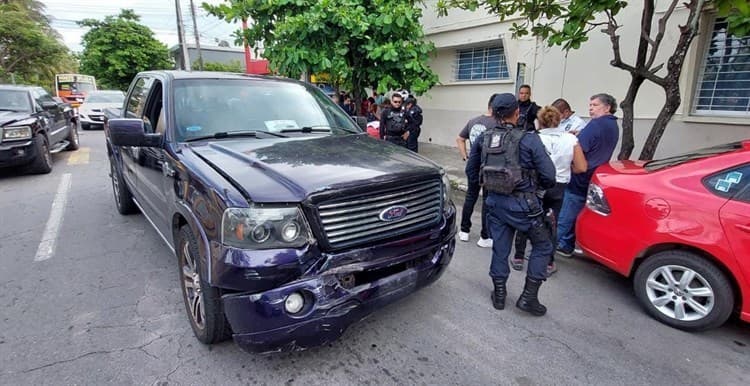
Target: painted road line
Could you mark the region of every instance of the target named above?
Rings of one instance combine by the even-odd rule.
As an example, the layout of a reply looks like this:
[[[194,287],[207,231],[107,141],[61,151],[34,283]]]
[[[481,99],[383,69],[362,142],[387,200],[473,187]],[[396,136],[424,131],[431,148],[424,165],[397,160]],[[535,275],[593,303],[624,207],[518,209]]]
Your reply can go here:
[[[46,225],[44,233],[35,256],[34,261],[41,261],[49,259],[53,256],[57,240],[65,209],[67,198],[71,185],[71,173],[63,174],[53,202],[49,218]]]
[[[73,165],[88,164],[90,157],[90,148],[86,147],[80,147],[77,151],[70,153],[70,156],[68,158],[68,165]]]

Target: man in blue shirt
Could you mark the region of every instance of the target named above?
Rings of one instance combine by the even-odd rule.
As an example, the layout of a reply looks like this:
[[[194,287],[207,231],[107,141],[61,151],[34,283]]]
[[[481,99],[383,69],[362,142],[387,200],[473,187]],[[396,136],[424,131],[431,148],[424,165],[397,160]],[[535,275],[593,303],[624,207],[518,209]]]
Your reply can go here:
[[[557,225],[557,232],[558,238],[557,253],[566,257],[571,257],[575,247],[575,226],[577,217],[584,207],[590,181],[596,168],[610,160],[619,140],[619,128],[617,124],[617,118],[613,115],[616,111],[616,99],[609,94],[596,94],[590,98],[589,111],[591,119],[578,136],[578,140],[587,160],[588,168],[585,173],[573,174],[564,194],[564,199]]]
[[[549,259],[554,249],[545,220],[541,202],[537,195],[537,191],[554,187],[556,180],[556,169],[538,135],[533,132],[523,132],[519,125],[519,104],[514,95],[506,93],[495,97],[492,102],[493,114],[498,123],[496,128],[490,128],[473,143],[465,171],[470,183],[479,183],[481,169],[489,170],[491,166],[502,169],[517,168],[523,170],[520,180],[509,189],[510,194],[505,194],[492,190],[492,186],[503,179],[490,180],[493,175],[484,172],[483,183],[487,186],[488,194],[486,199],[487,211],[487,220],[492,240],[492,260],[490,268],[490,275],[493,281],[494,289],[491,297],[494,308],[501,310],[505,308],[506,283],[510,273],[508,258],[512,246],[513,236],[516,231],[527,233],[532,244],[524,290],[516,304],[518,308],[535,316],[543,316],[547,308],[538,302],[538,290],[547,276],[546,271]],[[517,151],[517,157],[512,162],[509,157],[504,165],[498,164],[498,150],[505,152]],[[507,142],[506,146],[516,146],[511,149],[500,146],[506,138],[517,138],[520,132],[520,139]],[[491,141],[485,148],[484,141]]]

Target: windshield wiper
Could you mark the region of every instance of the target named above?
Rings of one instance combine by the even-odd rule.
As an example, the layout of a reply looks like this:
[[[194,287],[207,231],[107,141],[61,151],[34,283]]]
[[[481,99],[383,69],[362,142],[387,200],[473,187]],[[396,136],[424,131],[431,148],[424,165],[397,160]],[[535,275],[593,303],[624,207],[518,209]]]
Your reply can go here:
[[[18,112],[22,112],[23,110],[14,109],[8,108],[0,108],[0,111],[5,111]]]
[[[247,130],[249,131],[242,131],[220,132],[215,133],[211,135],[202,136],[189,138],[184,140],[184,142],[189,142],[205,140],[210,139],[221,139],[235,137],[250,137],[257,138],[259,133],[268,134],[276,137],[285,138],[286,136],[276,133],[265,131]]]
[[[281,130],[281,132],[300,132],[305,133],[322,132],[327,133],[332,131],[332,129],[337,129],[351,133],[358,134],[358,132],[349,128],[344,127],[340,126],[316,125],[317,126],[305,126],[300,128],[286,129]]]

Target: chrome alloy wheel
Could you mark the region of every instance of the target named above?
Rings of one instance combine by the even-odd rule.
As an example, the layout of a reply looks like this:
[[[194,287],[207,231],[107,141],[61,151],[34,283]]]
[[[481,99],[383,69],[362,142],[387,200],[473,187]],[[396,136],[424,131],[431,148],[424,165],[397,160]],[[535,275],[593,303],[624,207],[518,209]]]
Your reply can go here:
[[[656,309],[667,317],[687,322],[699,320],[707,316],[713,309],[715,302],[714,291],[706,279],[694,270],[680,265],[665,265],[656,269],[649,274],[646,283],[646,294],[650,302]]]
[[[201,288],[200,277],[196,263],[190,252],[190,243],[186,241],[183,246],[182,252],[184,257],[184,262],[182,267],[182,284],[184,287],[184,295],[188,304],[191,317],[196,326],[200,329],[205,329],[205,308],[203,296]]]

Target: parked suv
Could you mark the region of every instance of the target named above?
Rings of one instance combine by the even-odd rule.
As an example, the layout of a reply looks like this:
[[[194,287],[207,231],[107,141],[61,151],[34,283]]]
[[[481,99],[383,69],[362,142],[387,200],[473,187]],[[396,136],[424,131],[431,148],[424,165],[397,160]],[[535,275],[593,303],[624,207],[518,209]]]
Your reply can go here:
[[[448,266],[455,248],[455,208],[449,197],[447,178],[436,164],[410,151],[366,136],[347,115],[315,86],[286,79],[229,74],[167,71],[141,73],[132,81],[121,118],[109,119],[105,128],[115,202],[121,214],[141,211],[178,258],[179,280],[190,324],[197,338],[204,343],[218,342],[231,336],[244,349],[260,352],[301,349],[335,340],[351,324],[373,311],[437,280]]]
[[[51,154],[64,150],[75,150],[79,148],[77,125],[77,121],[72,109],[68,104],[57,102],[42,87],[7,85],[0,85],[0,161],[0,168],[23,166],[30,173],[49,173],[53,166]]]

